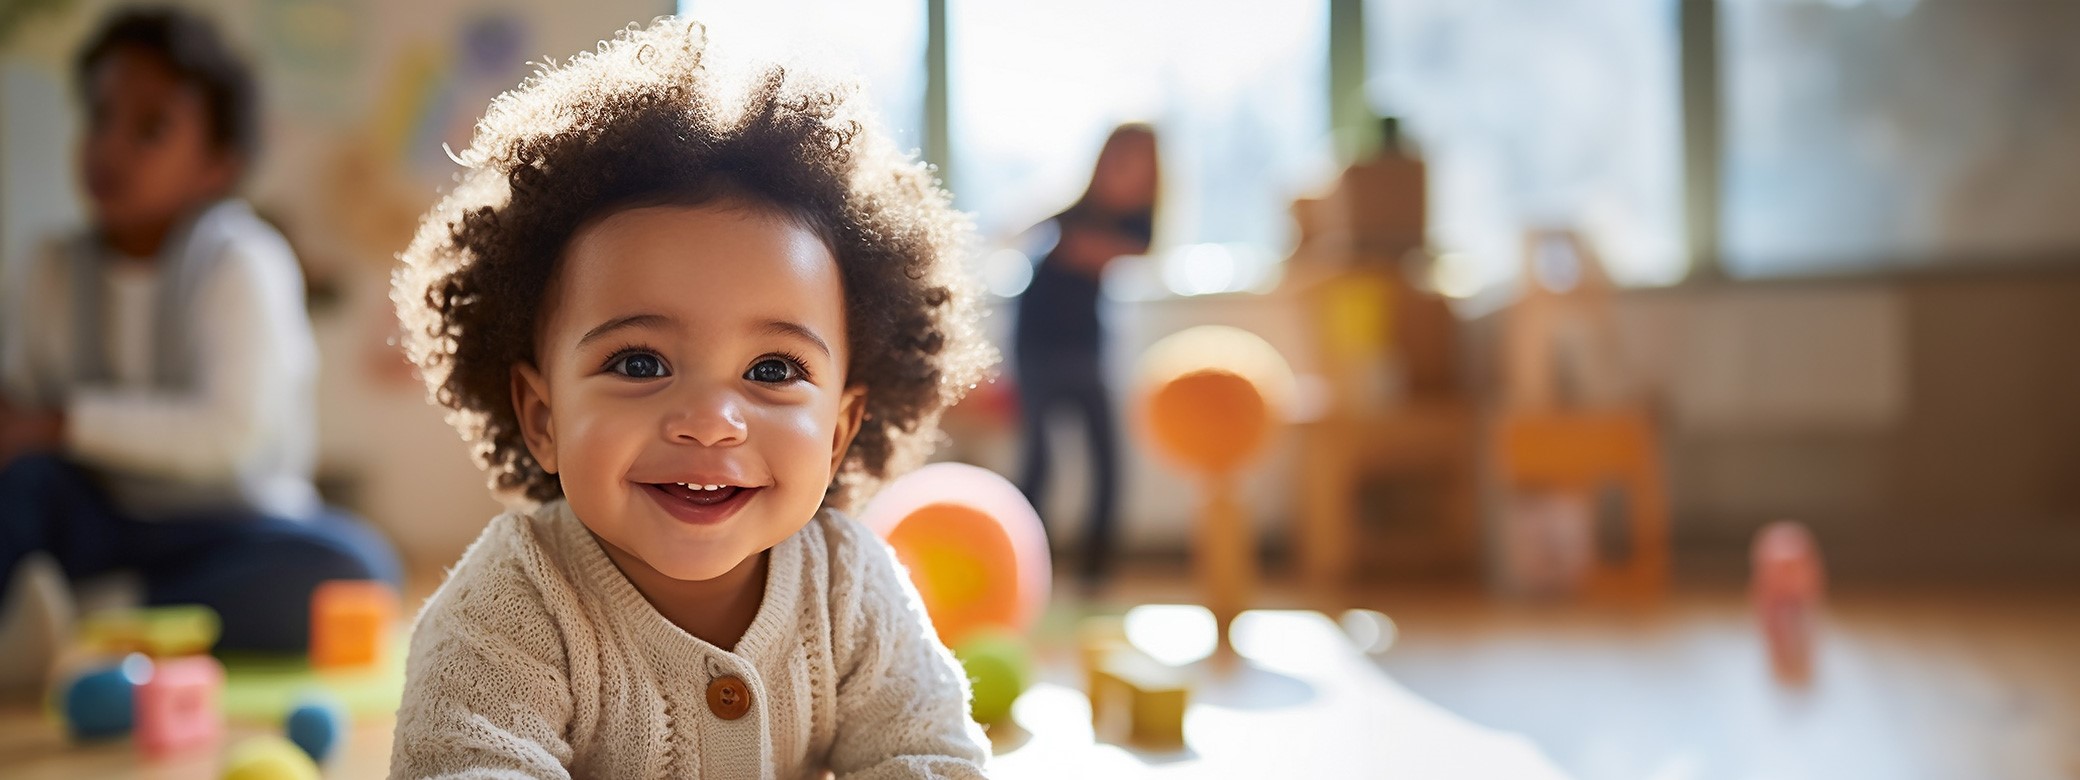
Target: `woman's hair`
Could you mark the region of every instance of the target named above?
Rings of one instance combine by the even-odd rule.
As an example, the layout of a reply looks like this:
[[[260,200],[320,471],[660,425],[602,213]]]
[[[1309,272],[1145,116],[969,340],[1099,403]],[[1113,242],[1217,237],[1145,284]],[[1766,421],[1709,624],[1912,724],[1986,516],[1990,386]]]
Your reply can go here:
[[[78,87],[83,95],[91,91],[93,72],[108,57],[123,49],[139,51],[160,59],[177,78],[196,87],[202,98],[209,127],[209,141],[215,150],[234,154],[239,160],[252,161],[259,151],[259,95],[251,68],[230,46],[208,19],[186,10],[159,6],[135,6],[114,10],[80,51],[74,67]]]
[[[466,167],[454,189],[426,216],[394,275],[392,296],[404,329],[404,348],[497,488],[543,502],[562,495],[558,478],[543,471],[523,442],[509,392],[513,365],[534,362],[539,310],[574,230],[611,212],[652,204],[695,205],[726,197],[769,208],[810,228],[828,243],[841,273],[851,347],[847,382],[866,387],[864,421],[826,494],[826,503],[848,508],[884,479],[920,464],[935,443],[939,415],[979,380],[996,358],[977,328],[976,297],[960,268],[971,228],[924,166],[900,155],[871,123],[853,85],[828,83],[774,64],[736,72],[716,57],[702,24],[665,17],[640,30],[634,27],[560,65],[552,63],[491,103],[470,147],[457,158]]]
[[[1106,165],[1118,165],[1118,156],[1128,143],[1145,143],[1150,157],[1149,163],[1155,174],[1154,179],[1155,188],[1151,190],[1145,208],[1136,208],[1137,214],[1152,215],[1155,211],[1160,195],[1160,158],[1157,148],[1157,135],[1153,125],[1142,122],[1132,122],[1117,126],[1109,133],[1093,163],[1092,175],[1086,189],[1068,211],[1080,211],[1095,207],[1094,199],[1098,181],[1104,174]]]

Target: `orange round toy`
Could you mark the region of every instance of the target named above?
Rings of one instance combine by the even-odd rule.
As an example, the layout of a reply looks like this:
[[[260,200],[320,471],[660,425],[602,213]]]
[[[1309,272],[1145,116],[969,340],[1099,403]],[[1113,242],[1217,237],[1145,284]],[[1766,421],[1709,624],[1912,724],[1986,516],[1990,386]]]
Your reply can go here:
[[[1051,566],[1046,536],[1036,512],[1014,485],[993,472],[965,463],[940,463],[924,466],[890,483],[865,508],[859,519],[890,544],[908,571],[939,636],[946,645],[955,647],[979,630],[994,628],[1023,633],[1043,610],[1051,585]]]
[[[1277,414],[1293,393],[1294,378],[1281,356],[1264,340],[1247,331],[1225,326],[1202,326],[1176,333],[1152,345],[1141,361],[1141,377],[1149,433],[1156,448],[1176,463],[1210,478],[1232,474],[1262,450],[1276,423]]]
[[[1233,472],[1261,447],[1270,429],[1267,403],[1250,379],[1224,369],[1204,369],[1174,378],[1155,389],[1148,403],[1149,422],[1156,443],[1173,459],[1207,475]]]
[[[1226,326],[1202,326],[1185,330],[1158,341],[1142,356],[1139,367],[1139,389],[1151,444],[1165,457],[1203,478],[1204,501],[1195,530],[1194,559],[1207,607],[1215,616],[1217,658],[1232,660],[1228,626],[1250,602],[1256,579],[1255,540],[1231,478],[1265,449],[1294,393],[1295,380],[1288,365],[1273,347],[1253,333]]]

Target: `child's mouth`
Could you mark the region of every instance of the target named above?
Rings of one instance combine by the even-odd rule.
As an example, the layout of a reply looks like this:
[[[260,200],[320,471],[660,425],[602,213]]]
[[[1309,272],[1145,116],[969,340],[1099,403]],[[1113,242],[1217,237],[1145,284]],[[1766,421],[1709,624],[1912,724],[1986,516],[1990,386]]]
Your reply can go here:
[[[654,499],[670,514],[681,521],[702,525],[715,524],[725,520],[762,488],[735,486],[718,486],[715,490],[684,483],[653,483],[645,486]]]

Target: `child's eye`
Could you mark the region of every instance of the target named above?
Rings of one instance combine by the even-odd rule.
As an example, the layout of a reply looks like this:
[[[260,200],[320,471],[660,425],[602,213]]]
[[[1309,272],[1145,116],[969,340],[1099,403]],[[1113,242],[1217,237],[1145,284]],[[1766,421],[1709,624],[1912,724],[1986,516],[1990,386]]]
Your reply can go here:
[[[745,373],[744,378],[751,381],[772,384],[784,383],[802,379],[804,372],[794,363],[783,358],[772,357],[760,360]]]
[[[646,379],[661,378],[669,375],[663,362],[658,356],[645,352],[629,352],[610,359],[607,367],[609,371],[634,379]]]

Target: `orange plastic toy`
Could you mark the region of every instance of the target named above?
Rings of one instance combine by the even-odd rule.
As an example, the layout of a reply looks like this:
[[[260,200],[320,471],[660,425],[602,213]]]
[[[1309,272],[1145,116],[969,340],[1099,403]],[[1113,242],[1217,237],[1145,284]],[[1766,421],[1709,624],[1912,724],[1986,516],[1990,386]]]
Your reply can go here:
[[[372,665],[380,659],[398,612],[398,596],[388,585],[377,581],[337,580],[321,584],[312,595],[310,658],[313,668],[351,668]]]

